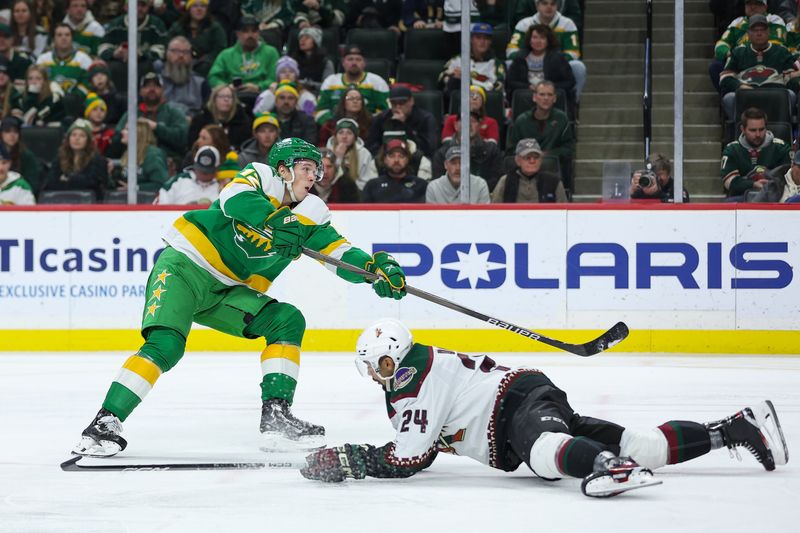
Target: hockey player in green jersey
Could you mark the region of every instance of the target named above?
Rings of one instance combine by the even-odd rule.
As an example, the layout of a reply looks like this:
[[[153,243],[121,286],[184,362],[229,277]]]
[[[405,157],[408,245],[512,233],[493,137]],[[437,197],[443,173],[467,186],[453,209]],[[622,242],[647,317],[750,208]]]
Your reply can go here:
[[[635,431],[607,421],[579,415],[568,405],[567,396],[539,369],[502,367],[485,355],[472,356],[414,342],[411,332],[399,321],[384,318],[363,331],[357,342],[356,367],[383,387],[388,415],[397,434],[394,440],[381,447],[351,444],[320,450],[308,456],[306,467],[300,471],[305,478],[337,483],[349,478],[406,478],[429,466],[439,452],[463,455],[500,470],[514,471],[524,462],[537,476],[551,480],[569,476],[583,478],[582,492],[589,497],[608,497],[630,490],[658,484],[651,469],[695,459],[717,448],[746,448],[767,471],[788,462],[788,449],[772,402],[766,401],[747,407],[724,419],[706,423],[673,420],[646,431]]]
[[[300,311],[290,304],[274,300],[266,294],[271,284],[307,247],[382,276],[372,286],[379,296],[400,299],[405,295],[405,275],[396,260],[384,252],[367,253],[353,246],[330,225],[330,212],[322,200],[308,192],[322,174],[320,150],[299,138],[287,138],[275,144],[269,153],[269,165],[250,163],[221,191],[219,199],[206,210],[189,211],[177,219],[164,238],[168,246],[158,258],[149,276],[141,330],[146,343],[125,362],[109,389],[100,410],[72,452],[82,455],[105,457],[121,452],[128,445],[121,435],[121,425],[152,388],[160,375],[174,367],[183,355],[187,336],[193,322],[239,337],[252,338],[264,337],[267,344],[261,355],[261,385],[262,411],[260,429],[268,449],[315,448],[324,444],[324,428],[295,418],[290,410],[297,381],[305,321]],[[362,277],[335,268],[336,275],[355,284],[366,281]]]

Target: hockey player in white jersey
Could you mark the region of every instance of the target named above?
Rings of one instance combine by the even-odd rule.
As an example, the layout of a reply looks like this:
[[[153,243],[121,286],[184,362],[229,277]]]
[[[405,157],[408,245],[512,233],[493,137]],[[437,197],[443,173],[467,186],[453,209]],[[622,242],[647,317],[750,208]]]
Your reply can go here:
[[[553,384],[546,375],[537,369],[502,367],[486,355],[471,356],[413,342],[412,333],[400,322],[386,318],[367,328],[358,338],[356,364],[360,372],[381,384],[386,392],[386,409],[396,432],[395,440],[381,447],[351,444],[320,450],[306,457],[307,465],[301,472],[306,478],[332,482],[368,477],[406,478],[429,466],[439,452],[467,456],[497,469],[514,471],[524,462],[537,476],[551,480],[567,476],[583,478],[582,491],[587,496],[608,497],[630,490],[659,484],[651,470],[700,457],[713,449],[727,447],[733,453],[738,447],[746,448],[767,471],[787,463],[788,452],[775,409],[769,400],[746,408],[726,418],[704,424],[687,421],[670,421],[648,431],[634,431],[607,421],[579,415],[569,405],[566,394]]]

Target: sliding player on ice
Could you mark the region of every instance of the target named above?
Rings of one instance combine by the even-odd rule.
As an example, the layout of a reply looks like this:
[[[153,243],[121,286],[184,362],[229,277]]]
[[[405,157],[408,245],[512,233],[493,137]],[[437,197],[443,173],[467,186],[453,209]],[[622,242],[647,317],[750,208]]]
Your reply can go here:
[[[537,476],[550,480],[567,476],[583,478],[582,491],[587,496],[608,497],[633,489],[660,484],[653,476],[652,469],[697,458],[714,449],[744,447],[768,470],[787,463],[788,451],[773,404],[768,401],[749,407],[723,419],[703,424],[687,421],[670,421],[648,431],[634,431],[610,422],[576,414],[567,401],[567,396],[538,369],[501,367],[484,355],[470,356],[412,342],[412,333],[398,320],[384,319],[367,328],[358,339],[356,364],[362,374],[370,377],[384,388],[388,413],[396,432],[395,440],[381,447],[351,444],[321,450],[307,456],[307,465],[301,472],[306,478],[338,483],[346,478],[406,478],[429,466],[439,451],[464,455],[503,471],[515,471],[523,461]]]
[[[320,150],[299,138],[289,138],[274,144],[269,156],[269,166],[257,163],[246,166],[222,191],[219,199],[207,210],[188,211],[174,223],[164,239],[168,245],[157,260],[149,276],[141,329],[145,342],[138,352],[128,358],[110,387],[101,408],[73,450],[76,454],[101,457],[111,456],[125,449],[121,424],[148,394],[161,374],[173,368],[182,357],[192,321],[235,336],[249,338],[265,337],[267,344],[261,355],[261,384],[262,410],[260,426],[267,449],[314,448],[324,445],[325,428],[295,418],[290,410],[297,382],[305,321],[300,311],[292,305],[272,299],[266,293],[277,276],[301,255],[304,246],[382,276],[372,286],[380,297],[402,298],[405,294],[405,275],[396,261],[383,251],[371,255],[351,245],[330,224],[330,212],[322,200],[308,192],[322,174]],[[362,277],[330,266],[340,278],[357,284],[365,281]]]

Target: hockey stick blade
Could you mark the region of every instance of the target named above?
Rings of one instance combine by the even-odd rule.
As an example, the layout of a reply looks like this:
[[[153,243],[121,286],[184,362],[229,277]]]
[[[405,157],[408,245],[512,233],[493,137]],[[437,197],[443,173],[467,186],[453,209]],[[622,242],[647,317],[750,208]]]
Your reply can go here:
[[[406,284],[405,289],[407,293],[467,315],[477,319],[570,353],[584,357],[592,356],[608,349],[625,339],[629,333],[628,328],[624,322],[619,322],[594,340],[583,344],[573,344],[553,339],[519,326],[489,316],[446,299]],[[311,258],[359,275],[370,281],[379,280],[380,276],[358,267],[308,248],[303,247],[303,253]]]
[[[157,464],[130,464],[114,463],[99,465],[95,464],[85,465],[77,464],[84,456],[77,455],[60,464],[62,471],[70,472],[120,471],[124,472],[139,471],[167,471],[208,470],[244,470],[267,469],[299,469],[306,466],[306,462],[290,461],[244,462],[212,463],[179,463]]]

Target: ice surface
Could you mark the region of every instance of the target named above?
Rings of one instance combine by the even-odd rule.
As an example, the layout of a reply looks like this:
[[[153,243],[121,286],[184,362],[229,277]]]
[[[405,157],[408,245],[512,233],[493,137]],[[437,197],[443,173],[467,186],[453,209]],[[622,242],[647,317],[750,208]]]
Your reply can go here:
[[[496,354],[499,362],[539,367],[569,394],[571,404],[578,412],[612,420],[630,427],[648,428],[671,419],[706,421],[731,414],[748,403],[770,397],[775,404],[790,448],[790,464],[768,473],[743,449],[743,462],[732,460],[723,448],[690,463],[666,467],[657,473],[665,484],[604,501],[582,497],[577,479],[545,483],[523,468],[510,475],[464,458],[441,456],[429,470],[406,480],[368,480],[329,485],[308,481],[292,470],[190,472],[64,473],[57,467],[93,416],[126,354],[0,354],[0,532],[244,531],[291,532],[429,531],[574,532],[591,533],[634,531],[779,533],[799,530],[800,460],[792,446],[800,440],[800,358],[734,357],[598,356],[588,359],[567,355]],[[257,354],[187,354],[177,367],[163,376],[147,399],[124,425],[129,447],[118,458],[124,462],[262,460],[258,437],[260,368]],[[326,425],[329,443],[360,442],[383,444],[394,436],[385,414],[380,389],[358,375],[349,355],[305,354],[294,412],[305,419]]]

